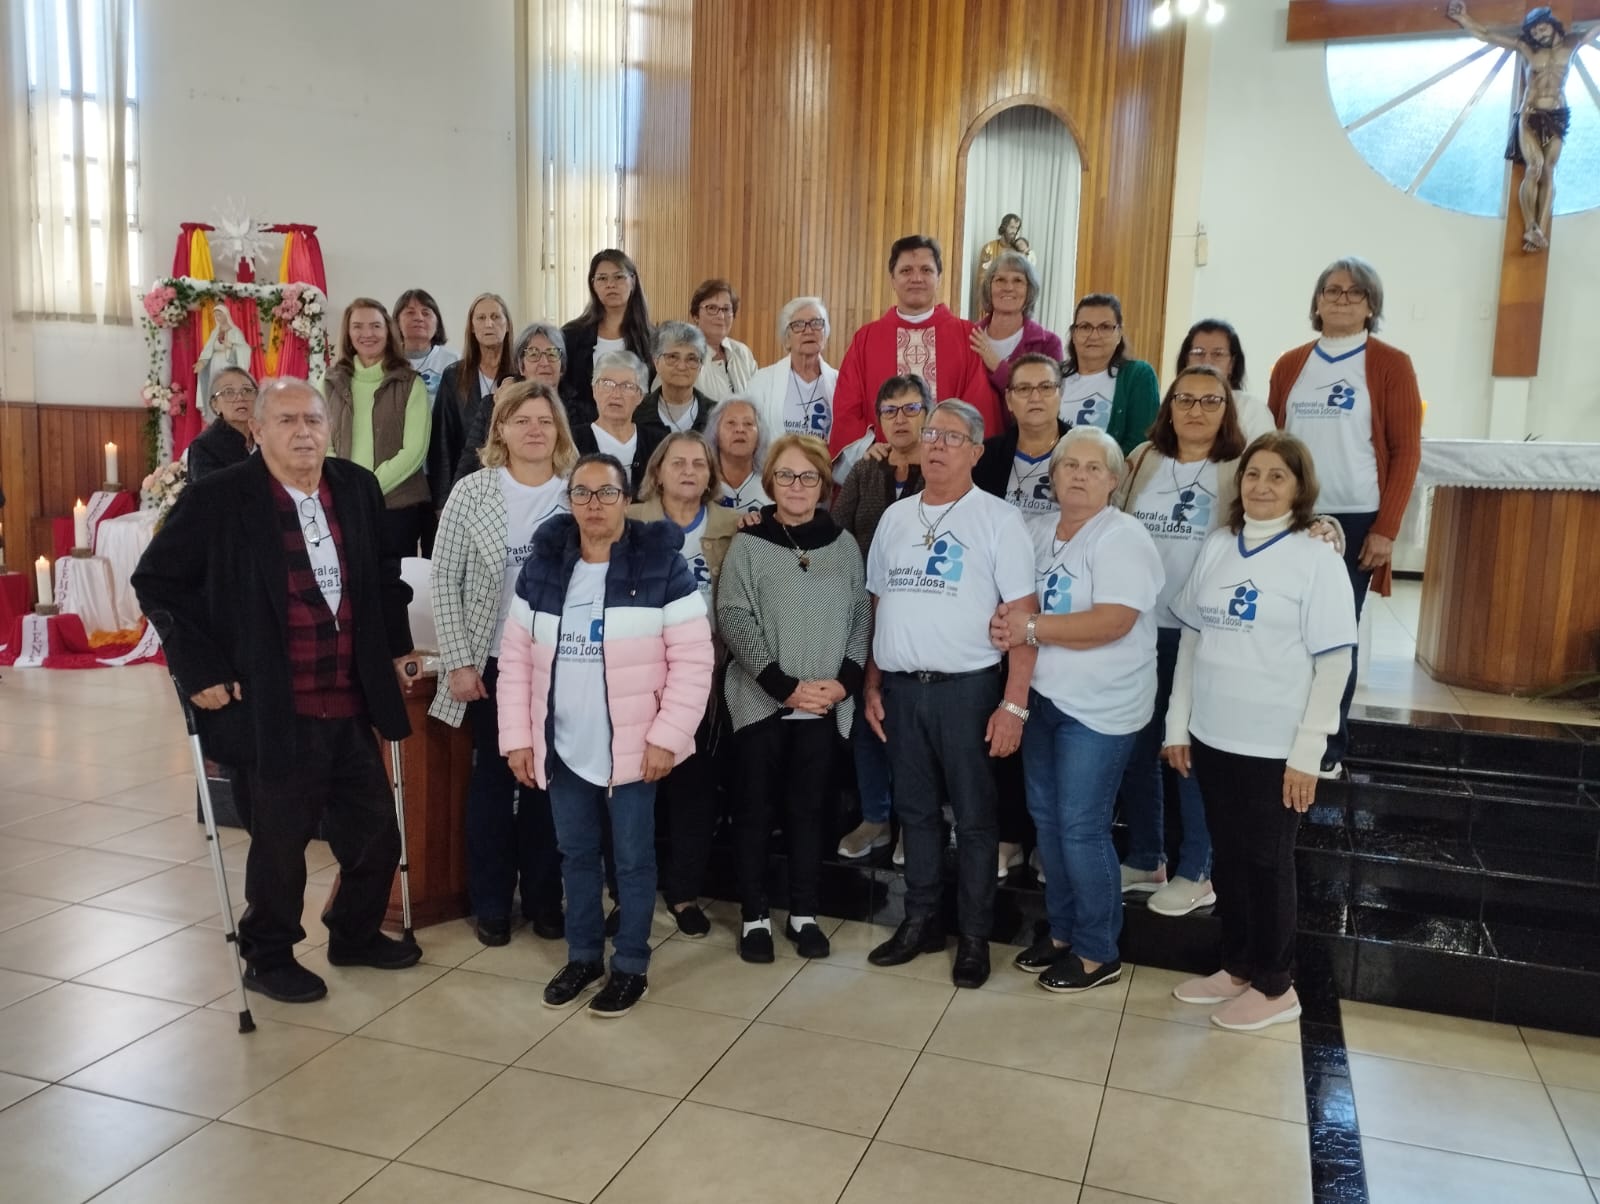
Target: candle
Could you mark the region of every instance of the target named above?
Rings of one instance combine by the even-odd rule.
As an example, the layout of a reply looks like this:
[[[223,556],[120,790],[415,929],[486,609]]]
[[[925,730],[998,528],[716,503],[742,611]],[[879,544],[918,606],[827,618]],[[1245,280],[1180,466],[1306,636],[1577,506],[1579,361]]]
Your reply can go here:
[[[73,509],[74,535],[74,547],[80,549],[89,548],[89,540],[88,515],[86,504],[80,499],[75,502]]]
[[[39,603],[42,605],[53,604],[53,590],[51,584],[51,573],[49,561],[41,555],[35,563],[35,572]]]
[[[105,482],[112,484],[119,482],[118,471],[118,449],[115,443],[109,442],[104,445],[105,461]]]

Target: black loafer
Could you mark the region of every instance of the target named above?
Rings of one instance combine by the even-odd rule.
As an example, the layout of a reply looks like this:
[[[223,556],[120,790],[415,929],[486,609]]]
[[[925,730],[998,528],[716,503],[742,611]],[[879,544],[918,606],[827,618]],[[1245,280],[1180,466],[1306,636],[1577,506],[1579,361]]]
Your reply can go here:
[[[982,987],[990,975],[990,958],[988,941],[982,937],[960,936],[952,974],[952,983],[959,988],[976,989]]]
[[[711,927],[709,919],[697,904],[692,903],[680,910],[674,910],[674,917],[678,931],[684,936],[694,939],[702,938],[709,934]]]
[[[1026,949],[1016,955],[1012,963],[1014,967],[1026,973],[1037,974],[1049,969],[1062,957],[1070,952],[1070,946],[1057,946],[1047,933]]]
[[[905,964],[920,954],[941,952],[944,948],[944,937],[935,919],[919,920],[906,919],[901,923],[892,937],[869,952],[868,960],[871,964],[884,967]]]
[[[829,940],[816,923],[808,923],[796,931],[787,921],[783,930],[788,940],[795,945],[798,955],[803,958],[827,958],[831,951]]]
[[[292,961],[286,964],[263,969],[253,966],[247,967],[244,978],[246,988],[274,1000],[287,1003],[307,1003],[322,999],[328,992],[322,977]]]
[[[738,952],[742,960],[754,964],[765,964],[775,962],[775,951],[771,933],[767,928],[756,928],[747,933],[741,932],[738,941]]]
[[[327,948],[327,959],[332,966],[363,966],[386,970],[398,970],[415,965],[420,959],[422,950],[415,943],[392,938],[380,932],[364,946],[354,947],[338,944],[331,940]]]
[[[605,976],[605,968],[602,962],[571,961],[566,964],[545,987],[542,997],[543,1006],[554,1008],[562,1008],[571,1004],[590,986]]]
[[[588,1012],[595,1017],[605,1019],[618,1018],[624,1015],[647,994],[648,987],[646,974],[630,974],[613,971],[603,988],[588,1005]]]
[[[484,946],[499,947],[509,944],[511,933],[511,925],[508,917],[499,918],[479,918],[476,925],[477,938]]]
[[[1068,994],[1079,993],[1117,981],[1121,975],[1122,968],[1120,960],[1105,963],[1093,971],[1086,970],[1080,958],[1075,955],[1062,958],[1039,976],[1038,982],[1041,987],[1052,992]]]
[[[529,926],[536,936],[545,940],[561,940],[565,937],[564,916],[560,906],[549,909],[542,909],[529,917]]]

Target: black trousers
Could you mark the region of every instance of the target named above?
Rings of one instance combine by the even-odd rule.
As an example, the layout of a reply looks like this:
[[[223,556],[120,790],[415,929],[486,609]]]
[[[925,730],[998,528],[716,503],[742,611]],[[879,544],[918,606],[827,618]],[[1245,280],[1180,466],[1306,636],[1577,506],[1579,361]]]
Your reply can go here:
[[[695,737],[695,752],[671,771],[657,786],[656,799],[658,826],[665,826],[667,834],[665,863],[661,870],[662,893],[668,906],[697,902],[702,890],[717,818],[717,767],[714,734],[719,718],[713,706],[702,720]],[[607,859],[607,882],[614,886],[614,870]]]
[[[292,718],[294,758],[287,776],[264,778],[257,769],[250,772],[251,838],[247,859],[245,893],[248,905],[238,927],[241,953],[253,966],[264,969],[290,962],[295,944],[306,937],[301,921],[306,882],[305,850],[321,822],[340,869],[340,887],[323,920],[330,931],[330,945],[360,948],[379,934],[400,854],[393,799],[375,735],[367,719],[328,719]]]
[[[784,809],[784,829],[788,844],[789,914],[814,917],[818,912],[820,871],[833,764],[838,734],[832,715],[814,719],[785,719],[774,715],[736,732],[741,796],[735,819],[742,915],[748,922],[768,915],[766,872],[774,808],[781,802]]]
[[[1297,891],[1295,844],[1301,814],[1283,805],[1284,760],[1253,757],[1225,752],[1192,739],[1192,768],[1200,786],[1213,845],[1212,877],[1222,931],[1222,968],[1236,978],[1245,979],[1270,999],[1281,995],[1291,987],[1297,926]]]

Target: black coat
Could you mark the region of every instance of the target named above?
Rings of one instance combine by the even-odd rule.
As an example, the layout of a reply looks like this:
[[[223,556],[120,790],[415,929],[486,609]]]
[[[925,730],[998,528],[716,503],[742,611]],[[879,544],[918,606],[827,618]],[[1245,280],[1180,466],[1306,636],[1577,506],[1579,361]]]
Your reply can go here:
[[[562,380],[562,399],[566,403],[571,424],[575,427],[595,420],[598,415],[592,395],[593,368],[599,327],[576,319],[561,327],[567,357]],[[623,336],[625,347],[644,363],[647,377],[652,368],[651,348],[635,346],[625,331]]]
[[[431,435],[426,461],[430,493],[436,511],[441,511],[456,481],[467,472],[477,469],[477,450],[482,444],[468,445],[468,430],[472,416],[480,409],[484,410],[483,427],[486,437],[488,417],[493,405],[493,393],[483,394],[481,381],[475,371],[464,400],[457,388],[463,364],[458,361],[444,370],[433,409]],[[496,381],[496,388],[506,380],[515,378],[515,373],[506,365]]]
[[[634,423],[637,434],[634,458],[631,465],[624,465],[630,470],[630,496],[636,498],[649,460],[655,449],[665,436],[665,432],[658,422],[653,429]],[[574,444],[580,455],[595,454],[599,449],[591,424],[586,422],[580,426],[574,426],[572,432]]]
[[[244,437],[219,416],[190,443],[187,454],[188,480],[191,484],[226,467],[248,460],[251,454]]]
[[[1002,432],[984,441],[982,455],[973,472],[974,483],[986,492],[1004,498],[1008,486],[1019,440],[1019,430],[1014,424],[1009,424]],[[1071,429],[1071,423],[1058,419],[1058,439]]]
[[[279,776],[294,764],[292,683],[286,629],[288,575],[282,530],[265,462],[260,455],[188,485],[142,557],[131,579],[140,605],[160,636],[170,670],[187,697],[214,685],[240,682],[242,699],[216,711],[196,710],[208,754],[229,765],[258,767],[265,776]],[[350,461],[330,457],[322,467],[340,526],[354,645],[353,681],[363,697],[369,719],[386,739],[401,740],[411,731],[392,661],[413,650],[406,609],[412,593],[400,577],[400,552],[379,547],[385,530],[383,498],[374,474]]]

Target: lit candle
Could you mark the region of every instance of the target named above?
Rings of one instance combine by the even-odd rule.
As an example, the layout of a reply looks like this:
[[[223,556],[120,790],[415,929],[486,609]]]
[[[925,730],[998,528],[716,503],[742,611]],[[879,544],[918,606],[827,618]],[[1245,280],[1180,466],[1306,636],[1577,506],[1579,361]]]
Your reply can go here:
[[[51,573],[49,560],[40,555],[35,564],[35,572],[39,603],[45,605],[53,603],[53,590],[51,584]]]
[[[73,510],[74,534],[74,547],[80,549],[89,548],[89,536],[87,507],[80,498],[75,503]]]
[[[104,445],[105,463],[105,483],[118,483],[118,449],[115,443],[108,442]]]

